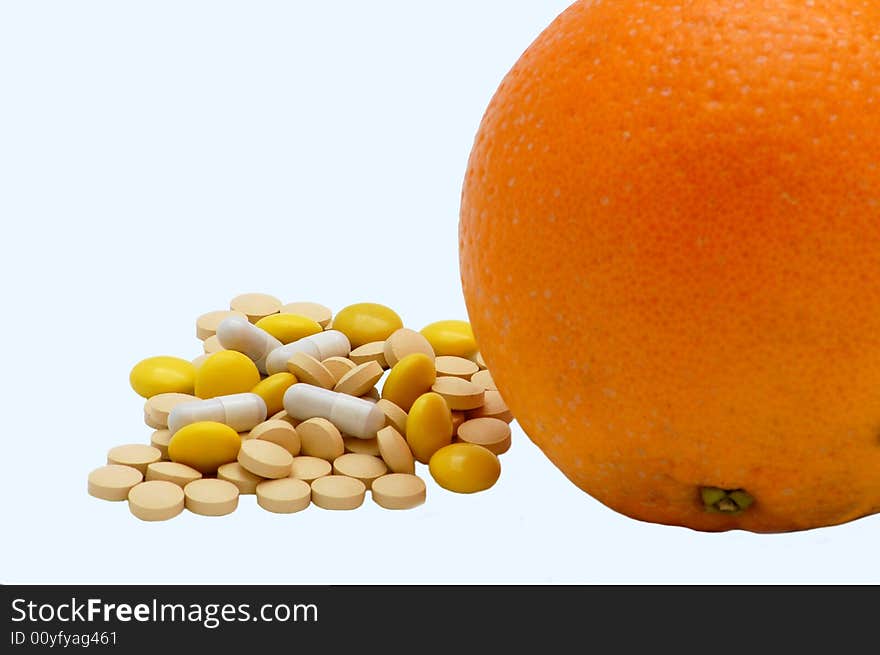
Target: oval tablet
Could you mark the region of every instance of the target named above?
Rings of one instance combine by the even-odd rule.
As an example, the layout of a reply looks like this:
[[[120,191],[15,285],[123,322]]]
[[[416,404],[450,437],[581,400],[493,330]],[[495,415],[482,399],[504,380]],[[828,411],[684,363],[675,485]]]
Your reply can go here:
[[[191,512],[206,516],[223,516],[231,513],[238,507],[239,491],[236,485],[224,480],[216,479],[200,479],[189,483],[183,490],[185,495],[185,507]]]
[[[238,487],[240,494],[254,494],[256,490],[257,485],[266,479],[256,475],[245,469],[236,461],[222,465],[217,469],[217,478],[223,480],[230,482]]]
[[[255,363],[244,354],[233,350],[224,350],[210,355],[202,365],[195,373],[194,394],[200,398],[205,399],[248,392],[256,386],[261,380],[260,372]]]
[[[472,328],[468,322],[459,320],[446,320],[433,323],[422,329],[421,333],[428,340],[437,356],[451,355],[468,358],[475,355],[477,347]]]
[[[94,497],[110,501],[122,501],[127,499],[129,491],[143,480],[143,475],[138,469],[128,466],[113,464],[94,469],[88,476],[88,493]]]
[[[146,480],[163,480],[171,482],[181,487],[185,487],[188,483],[201,478],[202,474],[198,471],[186,465],[179,463],[166,461],[152,463],[147,467]]]
[[[456,443],[441,448],[431,457],[429,468],[431,475],[441,487],[459,493],[473,493],[485,490],[494,485],[501,473],[501,465],[496,455],[484,447],[468,443]]]
[[[457,431],[457,439],[463,442],[476,444],[485,447],[497,455],[507,452],[511,445],[511,428],[507,423],[499,419],[488,417],[482,417],[468,420],[461,424]]]
[[[167,520],[180,514],[184,508],[184,490],[176,484],[162,480],[152,480],[154,481],[143,482],[133,487],[128,494],[129,509],[134,516],[145,521],[156,521]]]
[[[394,473],[415,474],[415,461],[411,450],[403,436],[393,426],[387,426],[377,432],[377,441],[380,455],[387,466]]]
[[[256,322],[255,326],[270,334],[282,344],[287,344],[323,331],[323,327],[311,318],[291,313],[278,313],[263,318]]]
[[[383,352],[387,367],[393,367],[405,356],[416,353],[422,353],[434,360],[435,355],[434,351],[427,339],[420,333],[407,328],[400,328],[390,335],[383,345]]]
[[[242,443],[238,456],[238,462],[247,470],[256,475],[271,479],[276,479],[289,476],[292,470],[293,456],[284,448],[274,443],[258,439],[251,439]]]
[[[302,480],[288,477],[288,478],[264,481],[257,485],[256,494],[258,504],[268,511],[279,513],[294,513],[307,508],[311,501],[311,489],[310,484]]]
[[[322,364],[319,360],[306,353],[298,352],[291,355],[287,363],[288,371],[296,376],[299,381],[311,385],[327,389],[332,389],[336,383],[336,379],[329,369]]]
[[[162,457],[160,450],[152,446],[141,444],[128,444],[111,448],[107,456],[107,464],[113,464],[127,466],[137,469],[141,474],[145,474],[149,464],[160,461]]]
[[[358,365],[368,362],[375,362],[384,369],[388,367],[384,354],[384,341],[370,342],[352,350],[349,355],[349,359]]]
[[[337,427],[326,419],[317,417],[301,422],[296,429],[301,442],[301,452],[305,455],[332,461],[344,453],[344,442],[341,434]]]
[[[241,438],[233,428],[221,423],[209,421],[194,422],[182,428],[173,435],[169,443],[168,450],[169,456],[172,461],[185,464],[205,474],[214,474],[220,465],[235,461],[241,445]]]
[[[292,373],[286,372],[280,372],[265,378],[258,383],[250,392],[260,396],[266,404],[267,410],[267,415],[273,415],[283,411],[283,398],[284,394],[289,387],[298,382],[297,378]]]
[[[230,302],[230,309],[245,314],[250,322],[255,323],[259,320],[265,317],[279,312],[282,305],[281,301],[272,295],[261,293],[246,293],[235,297]]]
[[[384,372],[381,366],[376,361],[368,361],[359,365],[354,369],[345,374],[332,389],[337,392],[354,396],[360,396],[370,391],[382,376]]]
[[[333,462],[333,470],[335,474],[348,476],[359,480],[364,483],[366,488],[370,489],[373,480],[386,474],[388,471],[387,467],[383,461],[377,457],[363,454],[349,453],[336,458]]]
[[[129,377],[130,385],[137,394],[145,398],[149,398],[155,395],[168,392],[193,393],[195,374],[195,368],[191,362],[177,357],[158,356],[145,359],[136,364],[132,369]]]
[[[414,475],[402,473],[392,473],[381,477],[373,481],[372,488],[372,497],[375,502],[384,508],[393,510],[406,509],[411,509],[424,503],[426,498],[426,485],[422,479]]]
[[[326,328],[332,318],[332,312],[327,306],[312,302],[295,302],[286,304],[281,307],[281,313],[285,313],[294,314],[309,318],[318,323],[322,328]]]
[[[170,459],[168,455],[168,447],[171,437],[170,431],[166,429],[156,429],[151,436],[151,445],[160,451],[162,460],[166,460]]]
[[[431,387],[432,391],[441,395],[446,401],[451,410],[470,410],[483,406],[485,391],[481,388],[467,380],[456,377],[439,377]]]
[[[311,497],[314,504],[324,509],[333,510],[351,510],[360,507],[364,500],[366,488],[362,481],[341,475],[330,475],[314,480],[311,484],[312,493]]]
[[[243,318],[247,317],[241,312],[226,310],[219,310],[206,313],[198,317],[196,321],[196,334],[197,338],[203,341],[215,335],[219,324],[225,319],[231,316],[238,316]]]
[[[449,355],[436,357],[435,361],[435,365],[437,376],[449,376],[462,378],[466,380],[479,371],[478,365],[471,360],[459,357]]]
[[[436,379],[436,374],[433,358],[421,353],[415,353],[406,356],[393,366],[384,383],[382,391],[382,398],[387,399],[394,403],[404,411],[408,412],[416,398],[430,390]]]
[[[423,463],[428,463],[432,455],[439,449],[451,443],[453,432],[451,414],[444,398],[437,393],[429,392],[419,397],[413,405],[408,415],[406,429],[406,441],[416,459]]]
[[[349,305],[338,312],[333,320],[334,329],[343,332],[348,338],[353,348],[372,342],[379,341],[383,342],[395,331],[403,327],[402,321],[399,315],[388,307],[377,303],[366,302]]]
[[[332,465],[326,460],[314,457],[306,456],[298,456],[293,459],[292,469],[289,477],[299,479],[308,482],[331,474],[332,470]]]
[[[299,454],[301,447],[301,441],[296,429],[289,422],[281,420],[269,420],[258,425],[251,430],[249,436],[251,438],[260,439],[272,442],[283,447],[294,456]]]

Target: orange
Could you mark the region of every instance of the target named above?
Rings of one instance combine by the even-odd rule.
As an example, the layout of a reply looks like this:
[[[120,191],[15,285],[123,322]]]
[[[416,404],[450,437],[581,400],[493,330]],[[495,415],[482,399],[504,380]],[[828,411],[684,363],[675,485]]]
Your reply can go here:
[[[575,3],[534,42],[504,80],[486,112],[471,155],[463,191],[460,229],[461,269],[464,292],[477,341],[504,398],[530,437],[575,484],[615,510],[643,520],[707,530],[787,531],[836,524],[880,511],[880,4],[849,0],[828,3],[799,0],[615,1]],[[726,492],[738,490],[753,503],[741,509]]]

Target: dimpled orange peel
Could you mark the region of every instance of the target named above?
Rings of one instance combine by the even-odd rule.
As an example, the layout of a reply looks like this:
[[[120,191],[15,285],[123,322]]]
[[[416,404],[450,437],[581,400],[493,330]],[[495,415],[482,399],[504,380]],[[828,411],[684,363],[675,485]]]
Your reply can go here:
[[[505,78],[485,114],[471,154],[463,190],[460,230],[461,278],[474,333],[499,390],[528,435],[572,481],[604,504],[633,518],[703,530],[788,531],[837,524],[880,511],[880,4],[858,0],[593,1],[576,2],[535,41]]]

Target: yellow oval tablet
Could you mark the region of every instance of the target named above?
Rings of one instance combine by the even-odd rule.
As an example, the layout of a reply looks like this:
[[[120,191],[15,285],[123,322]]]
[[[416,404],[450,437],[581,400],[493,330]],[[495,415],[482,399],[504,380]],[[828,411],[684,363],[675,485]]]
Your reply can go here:
[[[291,343],[300,339],[323,331],[322,327],[316,321],[304,316],[293,314],[279,313],[264,317],[257,321],[255,325],[267,332],[284,344]]]
[[[384,383],[382,391],[382,398],[392,402],[404,411],[408,412],[416,398],[430,390],[436,379],[436,373],[433,359],[422,353],[413,353],[402,358],[390,371]]]
[[[346,307],[338,312],[333,319],[333,329],[344,333],[348,338],[353,349],[368,343],[379,341],[383,342],[394,332],[403,327],[403,323],[399,315],[390,308],[380,304],[372,303],[358,303]]]
[[[295,375],[289,372],[279,372],[264,379],[257,383],[250,391],[258,395],[265,401],[267,408],[267,415],[271,416],[283,410],[283,398],[284,394],[289,387],[297,383],[297,379]]]
[[[441,448],[451,443],[453,432],[451,413],[443,397],[436,393],[430,392],[422,395],[413,403],[408,415],[406,425],[406,440],[416,459],[423,463],[428,463],[434,453]]]
[[[167,356],[157,356],[142,360],[132,368],[129,379],[131,386],[137,394],[147,399],[162,393],[175,393],[192,394],[194,389],[196,369],[191,362],[180,358]]]
[[[430,459],[429,468],[431,475],[441,487],[459,493],[472,493],[486,490],[495,484],[501,473],[500,461],[496,455],[484,447],[468,443],[456,443],[437,450]]]
[[[214,474],[219,466],[236,460],[241,444],[241,438],[233,428],[218,422],[197,422],[186,426],[177,431],[170,440],[168,447],[169,458],[173,461],[188,465],[204,474]]]
[[[203,399],[212,398],[218,396],[249,392],[260,382],[261,377],[259,371],[253,361],[243,354],[235,351],[225,350],[211,354],[195,373],[194,391],[196,396]]]
[[[477,346],[471,326],[468,322],[459,320],[445,320],[430,324],[421,330],[421,334],[428,340],[437,356],[453,356],[469,358],[475,355],[477,351]]]

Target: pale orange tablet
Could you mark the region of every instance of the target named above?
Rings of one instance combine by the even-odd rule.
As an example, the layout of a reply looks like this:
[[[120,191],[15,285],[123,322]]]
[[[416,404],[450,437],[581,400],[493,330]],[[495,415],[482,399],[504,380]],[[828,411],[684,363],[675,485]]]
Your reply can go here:
[[[374,456],[379,456],[379,451],[377,438],[368,439],[364,439],[342,435],[346,452],[362,454]]]
[[[435,365],[438,377],[445,376],[459,377],[466,380],[479,371],[478,365],[472,361],[461,357],[451,356],[439,356],[435,358]]]
[[[410,448],[405,439],[398,430],[391,426],[387,426],[378,431],[376,439],[378,443],[381,458],[392,472],[411,474],[415,473],[415,460]]]
[[[330,510],[352,510],[362,506],[365,497],[366,487],[360,480],[340,475],[330,475],[314,480],[311,484],[311,499],[316,506]]]
[[[467,418],[491,417],[500,419],[508,423],[512,421],[514,417],[498,391],[489,390],[484,392],[484,402],[482,406],[467,412]]]
[[[393,473],[383,476],[373,481],[371,493],[373,500],[383,508],[395,510],[410,509],[418,506],[424,503],[426,498],[426,485],[422,479],[414,475],[402,473]]]
[[[276,314],[280,312],[282,305],[281,301],[275,297],[268,294],[258,293],[246,293],[235,297],[230,302],[230,309],[245,314],[251,323],[255,323],[266,316]]]
[[[457,377],[446,376],[438,377],[432,386],[432,391],[442,396],[451,410],[471,410],[480,407],[484,404],[484,390],[471,382]]]
[[[219,310],[206,313],[198,317],[196,321],[196,332],[197,338],[203,341],[215,335],[217,328],[222,321],[231,316],[246,317],[242,312],[226,310]]]
[[[149,427],[155,430],[161,430],[166,428],[167,426],[164,422],[160,422],[145,410],[144,413],[144,423]]]
[[[190,482],[202,478],[202,474],[198,471],[184,464],[167,461],[155,462],[147,466],[146,480],[165,480],[174,483],[181,487],[185,487]]]
[[[490,417],[481,417],[467,420],[459,426],[456,434],[457,440],[482,446],[488,449],[497,455],[507,452],[511,445],[511,428],[505,421]]]
[[[485,390],[497,390],[497,387],[489,370],[481,370],[470,376],[470,381]]]
[[[387,367],[392,367],[407,355],[415,353],[422,353],[433,359],[435,358],[434,350],[426,338],[419,332],[406,328],[400,328],[390,335],[383,345],[383,352]]]
[[[353,361],[345,357],[337,356],[325,359],[321,362],[333,375],[337,382],[347,373],[358,366]]]
[[[298,455],[301,448],[301,444],[299,436],[296,430],[289,422],[282,420],[269,420],[255,426],[250,432],[248,437],[252,438],[261,439],[275,443],[283,447],[294,456]]]
[[[254,474],[265,478],[274,479],[286,477],[290,474],[294,457],[283,447],[271,442],[258,439],[250,439],[242,443],[238,455],[238,463],[247,470]]]
[[[290,477],[309,482],[331,474],[332,470],[332,466],[330,462],[324,459],[308,456],[302,456],[294,457]]]
[[[159,521],[171,519],[183,512],[185,501],[184,489],[174,483],[163,480],[154,480],[137,484],[129,491],[128,498],[129,509],[134,516],[145,521]]]
[[[298,352],[292,355],[287,363],[287,368],[289,372],[296,376],[296,379],[300,382],[327,389],[332,389],[336,383],[336,379],[327,367],[323,365],[320,361],[306,353]]]
[[[129,466],[119,465],[108,465],[93,470],[88,477],[88,493],[94,497],[110,501],[122,501],[127,499],[129,491],[143,480],[143,474],[137,469]]]
[[[167,426],[168,416],[173,408],[182,403],[198,400],[196,396],[190,394],[172,392],[158,394],[149,398],[145,403],[144,410],[155,423]]]
[[[381,366],[376,361],[369,361],[360,364],[346,374],[337,382],[333,388],[336,392],[354,396],[360,396],[370,391],[382,376],[384,372]]]
[[[168,447],[171,437],[170,431],[166,429],[156,429],[151,435],[150,441],[152,446],[156,448],[160,451],[162,460],[165,461],[169,460],[168,451]]]
[[[376,341],[367,343],[351,351],[349,357],[357,366],[367,362],[374,361],[384,369],[389,368],[384,355],[384,341]]]
[[[334,474],[343,475],[357,479],[364,483],[366,488],[370,489],[373,480],[384,475],[388,472],[388,468],[382,459],[370,455],[354,453],[347,453],[335,459],[333,463],[333,468]]]
[[[386,424],[394,427],[400,434],[405,434],[406,428],[407,413],[392,401],[385,399],[380,399],[376,403],[382,410],[386,417]]]
[[[152,446],[141,444],[128,444],[115,447],[108,452],[107,459],[107,463],[128,466],[136,469],[145,476],[148,464],[160,461],[163,458],[160,450]]]
[[[467,416],[466,412],[462,411],[451,411],[452,422],[453,426],[453,434],[455,434],[458,428],[463,423],[467,420]]]
[[[360,396],[359,397],[363,399],[373,403],[377,403],[381,398],[381,393],[377,387],[374,387],[368,391]]]
[[[296,302],[283,305],[280,309],[280,313],[286,313],[295,314],[309,318],[315,321],[323,328],[327,328],[332,318],[332,311],[328,308],[320,304],[311,302]]]
[[[269,417],[269,420],[282,420],[287,422],[296,427],[299,422],[291,417],[286,411],[287,410],[283,410]]]
[[[482,371],[488,368],[482,355],[479,351],[473,356],[473,360],[478,366]]]
[[[283,479],[269,480],[260,483],[256,489],[257,503],[268,511],[276,513],[294,513],[306,509],[311,501],[311,489],[310,484],[302,480],[288,477]]]
[[[257,485],[266,479],[254,474],[244,468],[237,462],[232,462],[219,466],[217,473],[217,478],[234,484],[239,490],[239,494],[254,494],[256,490]]]
[[[194,513],[206,516],[222,516],[232,513],[238,507],[239,489],[235,484],[221,479],[210,478],[196,480],[186,485],[183,490],[185,495],[185,505],[188,510]]]
[[[327,419],[316,417],[302,422],[296,428],[301,441],[301,453],[308,456],[317,457],[331,462],[344,453],[344,441],[338,428]]]
[[[203,345],[204,353],[208,355],[212,354],[226,350],[222,345],[219,340],[216,334],[204,340]]]

